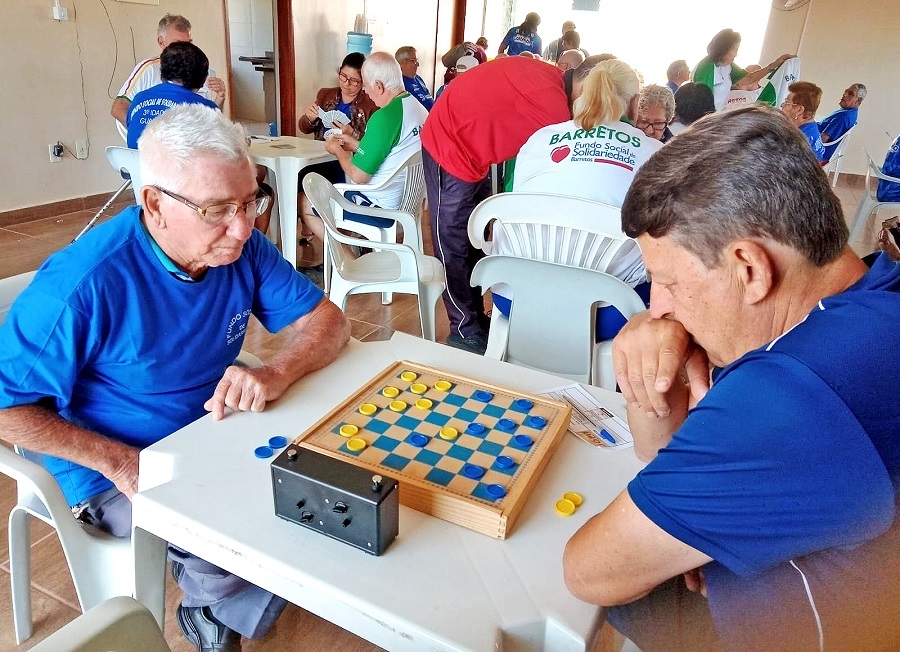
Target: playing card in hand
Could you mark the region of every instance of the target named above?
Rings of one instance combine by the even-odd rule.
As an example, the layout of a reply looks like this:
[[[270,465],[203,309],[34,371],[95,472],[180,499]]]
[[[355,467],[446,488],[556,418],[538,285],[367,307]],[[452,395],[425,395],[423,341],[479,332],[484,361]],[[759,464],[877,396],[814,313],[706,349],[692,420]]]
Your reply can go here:
[[[335,126],[334,123],[336,121],[341,124],[349,124],[350,118],[342,112],[337,110],[325,111],[319,107],[318,110],[318,115],[325,127],[330,129]]]

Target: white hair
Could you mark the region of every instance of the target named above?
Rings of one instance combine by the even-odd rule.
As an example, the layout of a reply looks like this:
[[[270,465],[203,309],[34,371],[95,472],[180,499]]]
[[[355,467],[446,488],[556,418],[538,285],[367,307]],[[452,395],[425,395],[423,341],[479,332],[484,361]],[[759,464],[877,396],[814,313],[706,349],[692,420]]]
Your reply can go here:
[[[377,82],[381,82],[387,91],[400,92],[404,91],[403,76],[400,66],[395,57],[386,52],[375,52],[367,58],[362,67],[362,74],[366,83],[371,84]]]
[[[141,181],[143,185],[158,185],[174,191],[179,187],[179,180],[198,156],[213,155],[227,161],[251,160],[246,131],[242,125],[232,122],[218,110],[198,104],[182,104],[169,109],[148,124],[138,141],[140,160]]]

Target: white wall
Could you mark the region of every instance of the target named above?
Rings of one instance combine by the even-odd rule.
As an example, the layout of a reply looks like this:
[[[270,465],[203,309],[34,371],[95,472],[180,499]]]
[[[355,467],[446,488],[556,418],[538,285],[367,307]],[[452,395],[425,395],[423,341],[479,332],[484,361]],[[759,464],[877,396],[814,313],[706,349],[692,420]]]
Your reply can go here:
[[[109,145],[122,143],[109,112],[112,100],[136,61],[158,53],[155,30],[160,17],[167,12],[184,14],[193,24],[193,40],[208,55],[211,65],[220,75],[226,72],[223,0],[160,0],[159,6],[108,1],[102,3],[66,0],[60,3],[68,9],[69,21],[57,22],[51,17],[52,0],[3,0],[0,4],[0,77],[3,87],[0,97],[0,166],[3,172],[0,212],[111,191],[122,183],[105,159],[104,148]],[[50,163],[47,144],[60,140],[74,150],[76,140],[88,140],[90,147],[89,159],[80,162],[67,153],[62,163]]]
[[[238,60],[240,56],[264,57],[267,51],[274,51],[273,5],[272,0],[227,0],[233,92],[234,98],[234,118],[259,122],[266,122],[263,86],[263,74],[255,69],[252,63]]]
[[[812,0],[808,5],[791,12],[772,11],[764,44],[762,60],[771,60],[783,52],[797,53],[802,59],[801,75],[803,80],[815,83],[823,89],[823,98],[818,115],[823,117],[837,108],[843,90],[853,82],[866,84],[868,95],[860,108],[859,125],[848,144],[842,171],[864,175],[866,168],[864,146],[879,164],[883,161],[890,139],[885,132],[895,135],[900,131],[900,87],[896,80],[896,67],[900,61],[900,2],[893,0]]]

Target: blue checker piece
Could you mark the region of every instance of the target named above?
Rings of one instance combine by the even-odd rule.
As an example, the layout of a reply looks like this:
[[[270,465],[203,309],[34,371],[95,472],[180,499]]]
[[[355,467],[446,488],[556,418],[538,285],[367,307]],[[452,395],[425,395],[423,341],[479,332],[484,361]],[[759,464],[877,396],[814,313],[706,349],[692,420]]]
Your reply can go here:
[[[438,453],[428,450],[421,450],[414,458],[415,461],[420,462],[429,466],[433,466],[438,463],[442,456]]]
[[[421,422],[421,420],[412,417],[406,416],[402,416],[397,420],[396,425],[401,428],[412,431],[416,429]]]
[[[365,427],[366,430],[376,433],[380,435],[386,432],[392,425],[388,423],[377,419],[372,419]]]
[[[464,461],[468,460],[474,452],[472,449],[457,445],[452,445],[445,455],[448,457],[459,460]]]
[[[465,422],[472,422],[477,418],[478,414],[477,412],[467,409],[459,409],[454,417]]]
[[[477,449],[478,451],[486,454],[495,456],[500,454],[504,447],[501,445],[495,442],[485,440],[480,443]]]
[[[450,421],[450,417],[446,415],[440,414],[436,412],[432,412],[427,416],[425,417],[424,421],[442,427]]]
[[[469,423],[466,428],[465,432],[472,435],[481,435],[485,432],[486,428],[483,424],[477,422]]]
[[[527,413],[533,407],[533,403],[525,399],[517,399],[512,402],[509,409],[512,411],[522,413]]]
[[[501,417],[506,411],[505,409],[497,405],[486,405],[482,410],[482,414],[493,417]]]
[[[453,473],[437,468],[432,468],[425,477],[425,480],[442,486],[448,486],[455,476]]]
[[[512,457],[504,455],[499,455],[495,461],[496,468],[501,469],[509,469],[515,466],[515,461]]]
[[[479,389],[474,392],[472,396],[474,399],[483,402],[489,402],[494,398],[494,394],[488,391]]]
[[[465,464],[462,469],[462,475],[468,478],[473,479],[479,479],[485,475],[485,468],[472,464]]]
[[[273,436],[268,440],[268,444],[271,448],[276,449],[282,448],[286,447],[288,442],[286,438],[282,436]]]
[[[390,437],[383,436],[374,440],[371,446],[375,448],[386,451],[393,451],[401,442]]]
[[[508,432],[514,431],[517,425],[513,420],[506,418],[502,418],[498,420],[497,425],[498,429]]]
[[[513,438],[512,442],[515,447],[522,449],[528,449],[533,445],[534,441],[532,438],[526,435],[517,435]]]
[[[411,433],[406,439],[407,442],[412,445],[417,447],[422,448],[426,446],[429,440],[427,436],[417,433]]]
[[[460,406],[466,402],[467,398],[456,394],[449,394],[443,398],[441,402],[456,406]]]
[[[410,459],[394,454],[389,454],[381,461],[381,465],[385,466],[398,471],[402,471],[409,463]]]
[[[531,415],[526,418],[526,425],[536,429],[542,429],[546,425],[547,421],[545,418],[537,415]]]
[[[474,497],[491,502],[497,501],[503,498],[506,494],[505,488],[500,485],[479,483],[470,494]]]

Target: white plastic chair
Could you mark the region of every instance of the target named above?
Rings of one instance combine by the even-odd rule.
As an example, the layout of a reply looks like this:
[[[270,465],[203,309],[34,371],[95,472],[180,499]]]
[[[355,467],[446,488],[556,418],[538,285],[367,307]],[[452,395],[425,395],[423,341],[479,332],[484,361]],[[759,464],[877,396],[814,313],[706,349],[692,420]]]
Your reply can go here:
[[[137,601],[129,597],[115,597],[100,603],[32,648],[32,652],[172,652],[151,612]]]
[[[90,526],[84,525],[75,519],[55,479],[43,466],[5,447],[0,445],[0,472],[16,480],[18,499],[9,516],[9,547],[13,613],[17,643],[21,643],[29,638],[32,632],[30,558],[30,530],[29,517],[34,517],[48,524],[56,530],[67,561],[82,611],[86,611],[109,597],[133,594],[133,564],[129,539],[114,537]]]
[[[480,203],[473,211],[468,226],[469,239],[473,246],[491,254],[502,248],[503,254],[606,272],[622,248],[634,244],[621,230],[620,210],[613,206],[576,197],[543,193],[512,192],[493,196]],[[599,342],[594,347],[592,369],[588,379],[595,385],[614,390],[615,382],[611,356],[611,342]],[[506,360],[508,321],[498,309],[491,312],[491,323],[486,356]],[[493,239],[486,242],[484,233],[492,225]]]
[[[348,258],[341,245],[370,246],[370,241],[345,235],[338,230],[333,218],[335,206],[365,215],[382,216],[383,210],[356,206],[346,199],[321,175],[313,173],[304,178],[303,187],[308,200],[323,220],[326,236],[326,248],[333,260],[333,277],[329,295],[332,302],[344,311],[347,295],[376,292],[395,292],[417,294],[423,338],[435,341],[435,306],[445,287],[446,281],[443,265],[437,258],[423,254],[418,248],[421,236],[414,217],[402,211],[391,211],[392,216],[403,228],[403,241],[399,243],[380,243],[377,250],[355,259]]]
[[[900,179],[884,174],[881,169],[874,161],[869,153],[865,150],[868,161],[868,167],[865,180],[865,192],[851,223],[850,230],[850,242],[854,243],[858,240],[866,223],[873,212],[883,207],[895,209],[900,209],[900,202],[882,202],[877,199],[877,180],[883,180],[900,184]],[[872,185],[871,180],[876,180],[875,188]]]
[[[106,149],[106,156],[111,166],[116,170],[129,176],[131,180],[131,186],[135,196],[136,204],[141,205],[140,193],[142,186],[140,179],[140,173],[139,154],[138,150],[120,146],[108,146]]]
[[[622,281],[610,275],[593,270],[532,259],[497,255],[485,257],[476,264],[470,281],[473,286],[479,285],[486,290],[497,283],[506,283],[512,288],[514,295],[508,325],[505,359],[510,363],[542,370],[580,382],[591,382],[596,321],[596,305],[600,302],[612,304],[627,318],[645,309],[642,301],[635,291]]]
[[[349,219],[344,219],[344,209],[339,206],[335,208],[334,219],[337,228],[358,234],[371,241],[397,243],[397,224],[394,214],[398,211],[412,215],[415,219],[419,236],[417,248],[420,253],[424,251],[418,219],[425,192],[424,175],[421,152],[417,150],[407,158],[389,178],[380,184],[335,184],[334,186],[339,192],[356,191],[363,193],[383,189],[401,175],[405,175],[404,188],[400,203],[397,209],[380,209],[374,214],[361,212],[354,207],[351,212],[395,221],[390,226],[380,227]],[[325,292],[330,291],[331,259],[328,248],[325,248],[323,265]],[[391,301],[390,292],[383,295],[383,304],[388,305]]]
[[[826,174],[832,173],[832,188],[837,186],[845,150],[851,133],[858,125],[854,125],[837,139],[826,144],[826,150],[831,150],[831,157],[829,161],[823,168]]]

